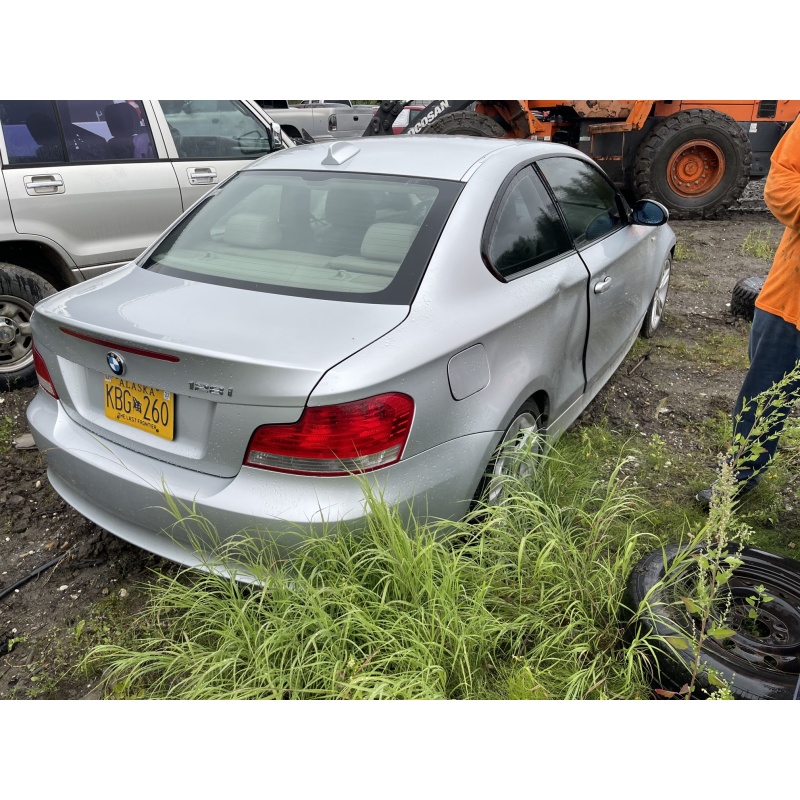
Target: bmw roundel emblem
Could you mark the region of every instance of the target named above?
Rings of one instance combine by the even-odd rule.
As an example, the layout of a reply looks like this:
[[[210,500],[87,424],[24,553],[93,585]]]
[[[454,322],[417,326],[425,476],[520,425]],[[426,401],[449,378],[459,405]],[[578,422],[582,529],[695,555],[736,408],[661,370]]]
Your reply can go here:
[[[107,363],[114,375],[120,376],[124,374],[126,367],[125,362],[119,354],[113,351],[112,351],[107,354]]]

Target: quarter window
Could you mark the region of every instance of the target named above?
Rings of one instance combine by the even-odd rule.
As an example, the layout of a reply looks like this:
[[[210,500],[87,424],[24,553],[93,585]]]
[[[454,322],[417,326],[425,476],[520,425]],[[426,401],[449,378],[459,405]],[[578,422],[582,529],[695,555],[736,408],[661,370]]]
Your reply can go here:
[[[565,230],[545,189],[530,167],[526,167],[514,177],[501,200],[485,241],[484,256],[494,270],[504,277],[510,277],[539,265],[569,250],[571,246]]]
[[[553,157],[538,161],[537,165],[549,184],[564,216],[576,246],[580,247],[602,237],[624,225],[616,190],[606,178],[594,165],[580,159],[567,157]]]

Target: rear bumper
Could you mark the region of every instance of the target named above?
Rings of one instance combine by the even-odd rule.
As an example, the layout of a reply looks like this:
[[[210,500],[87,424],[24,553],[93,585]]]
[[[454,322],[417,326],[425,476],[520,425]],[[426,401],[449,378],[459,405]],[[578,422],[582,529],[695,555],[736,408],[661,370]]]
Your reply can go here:
[[[214,527],[220,540],[231,539],[242,531],[276,545],[281,555],[287,555],[291,547],[309,534],[317,536],[330,534],[338,521],[357,527],[365,520],[365,500],[360,482],[354,477],[303,477],[245,467],[233,478],[219,478],[158,461],[95,436],[70,419],[57,401],[40,391],[28,407],[28,420],[38,448],[47,456],[48,476],[53,488],[74,508],[95,523],[124,540],[167,559],[190,566],[203,566],[205,557],[189,548],[189,533],[167,509],[166,494]],[[488,432],[458,438],[391,466],[362,476],[407,516],[410,512],[419,520],[438,518],[457,519],[465,514],[497,434]],[[200,536],[202,525],[192,528]]]

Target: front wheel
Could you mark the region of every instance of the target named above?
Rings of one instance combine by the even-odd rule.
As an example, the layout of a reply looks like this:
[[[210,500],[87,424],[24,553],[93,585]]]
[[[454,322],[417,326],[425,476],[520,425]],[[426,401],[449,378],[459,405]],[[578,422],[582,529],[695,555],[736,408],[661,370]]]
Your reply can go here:
[[[34,307],[38,301],[57,291],[53,286],[33,272],[11,264],[0,263],[0,391],[4,392],[24,387],[35,385],[37,379],[33,362],[32,340],[30,322]]]
[[[509,482],[513,483],[530,477],[535,467],[534,460],[542,451],[541,414],[539,407],[534,401],[529,400],[521,406],[506,429],[486,472],[479,488],[478,499],[487,505],[500,505],[508,493],[507,489]]]
[[[663,264],[661,273],[656,290],[646,313],[640,333],[643,338],[651,338],[660,325],[663,319],[664,311],[668,295],[672,263],[672,259],[671,255],[667,255]]]

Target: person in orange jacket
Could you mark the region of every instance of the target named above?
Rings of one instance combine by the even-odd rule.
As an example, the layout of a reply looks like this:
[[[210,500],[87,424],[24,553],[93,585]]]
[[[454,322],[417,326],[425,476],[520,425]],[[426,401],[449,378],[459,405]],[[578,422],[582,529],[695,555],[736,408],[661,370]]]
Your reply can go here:
[[[750,364],[734,408],[734,435],[748,436],[755,422],[755,398],[795,369],[800,362],[800,118],[788,129],[773,152],[764,194],[766,204],[777,220],[786,226],[769,272],[757,299],[749,342]],[[770,408],[768,412],[773,416],[769,431],[758,437],[762,451],[745,459],[736,467],[737,499],[754,489],[775,453],[788,409]],[[715,489],[713,485],[697,493],[697,500],[706,505],[710,504]],[[788,393],[800,391],[800,381],[793,381],[784,389]]]

